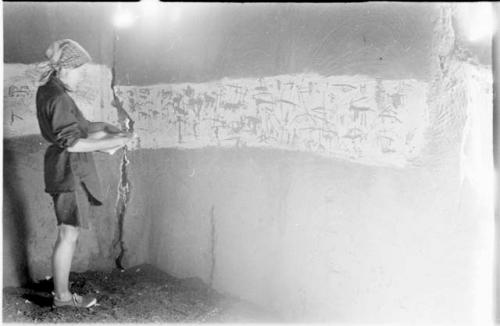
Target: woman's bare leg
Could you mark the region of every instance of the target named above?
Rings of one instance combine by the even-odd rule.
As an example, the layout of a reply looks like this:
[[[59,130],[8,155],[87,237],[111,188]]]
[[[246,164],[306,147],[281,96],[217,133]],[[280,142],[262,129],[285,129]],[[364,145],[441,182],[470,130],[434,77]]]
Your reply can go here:
[[[72,260],[75,248],[79,233],[78,227],[62,224],[59,226],[58,237],[55,244],[52,259],[52,264],[54,287],[55,297],[60,300],[65,301],[69,300],[71,297],[69,286],[69,275],[70,273]]]

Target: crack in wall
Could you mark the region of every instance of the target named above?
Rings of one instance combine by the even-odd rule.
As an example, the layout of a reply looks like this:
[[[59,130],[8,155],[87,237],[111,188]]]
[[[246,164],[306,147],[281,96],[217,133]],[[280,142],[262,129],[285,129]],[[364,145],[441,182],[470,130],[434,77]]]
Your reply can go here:
[[[215,250],[216,238],[215,214],[214,213],[215,207],[212,205],[210,212],[211,236],[210,253],[211,251],[211,263],[210,267],[209,284],[210,288],[214,287],[213,286],[213,281],[216,262]]]
[[[123,151],[122,161],[120,167],[120,181],[118,187],[118,196],[116,206],[116,211],[118,223],[118,235],[115,244],[119,246],[119,254],[115,261],[117,267],[124,270],[122,262],[126,250],[124,244],[123,238],[123,234],[124,220],[127,208],[128,203],[130,199],[131,184],[128,178],[128,173],[127,168],[129,161],[127,155],[127,150],[125,147]]]
[[[131,184],[128,175],[127,167],[130,162],[128,158],[128,149],[126,145],[123,149],[120,170],[120,180],[118,186],[118,192],[116,206],[116,213],[118,224],[117,234],[115,237],[115,249],[118,245],[119,253],[115,261],[117,268],[124,269],[122,261],[126,250],[123,239],[123,234],[124,220],[130,198],[131,188]],[[122,130],[130,133],[134,132],[134,122],[129,115],[124,109],[122,103],[117,97],[115,88],[116,74],[116,41],[119,39],[114,31],[113,48],[113,65],[111,70],[112,74],[111,82],[111,86],[113,97],[112,106],[117,109],[118,121]]]

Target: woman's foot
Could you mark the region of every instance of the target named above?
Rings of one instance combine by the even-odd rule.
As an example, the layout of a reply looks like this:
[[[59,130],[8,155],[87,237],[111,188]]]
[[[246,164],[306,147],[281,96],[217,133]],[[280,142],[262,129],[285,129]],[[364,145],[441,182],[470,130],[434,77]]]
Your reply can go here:
[[[53,301],[53,306],[56,307],[70,306],[78,308],[89,308],[93,306],[97,303],[97,299],[94,297],[89,295],[81,296],[75,293],[74,292],[68,300],[61,300],[54,296]]]

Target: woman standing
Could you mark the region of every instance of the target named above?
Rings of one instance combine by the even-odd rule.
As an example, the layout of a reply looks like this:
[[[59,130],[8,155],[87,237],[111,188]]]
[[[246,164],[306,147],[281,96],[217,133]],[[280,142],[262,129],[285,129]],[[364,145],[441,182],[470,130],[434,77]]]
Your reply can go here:
[[[44,70],[41,81],[43,85],[39,87],[36,96],[37,117],[42,136],[51,143],[46,152],[44,162],[45,191],[52,196],[58,225],[58,234],[52,257],[52,266],[54,285],[53,306],[92,307],[96,302],[96,298],[91,296],[81,296],[69,290],[69,276],[73,256],[80,228],[88,228],[88,217],[94,205],[101,205],[102,196],[92,152],[97,151],[112,153],[133,139],[135,135],[121,132],[118,128],[103,122],[91,122],[85,119],[70,95],[81,80],[82,66],[91,61],[90,55],[76,41],[65,39],[57,41],[50,45],[45,54],[48,59],[42,66]]]

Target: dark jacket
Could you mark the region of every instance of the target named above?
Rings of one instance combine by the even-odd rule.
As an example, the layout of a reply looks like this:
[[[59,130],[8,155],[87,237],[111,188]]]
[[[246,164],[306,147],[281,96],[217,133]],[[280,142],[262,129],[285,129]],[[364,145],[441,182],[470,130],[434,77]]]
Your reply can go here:
[[[42,136],[51,143],[46,152],[44,162],[45,191],[51,194],[74,191],[76,185],[82,182],[95,199],[102,201],[101,189],[92,152],[68,152],[67,148],[73,145],[78,139],[87,137],[90,123],[83,115],[73,100],[69,95],[66,87],[58,78],[53,75],[46,84],[38,88],[36,96],[37,117]]]

